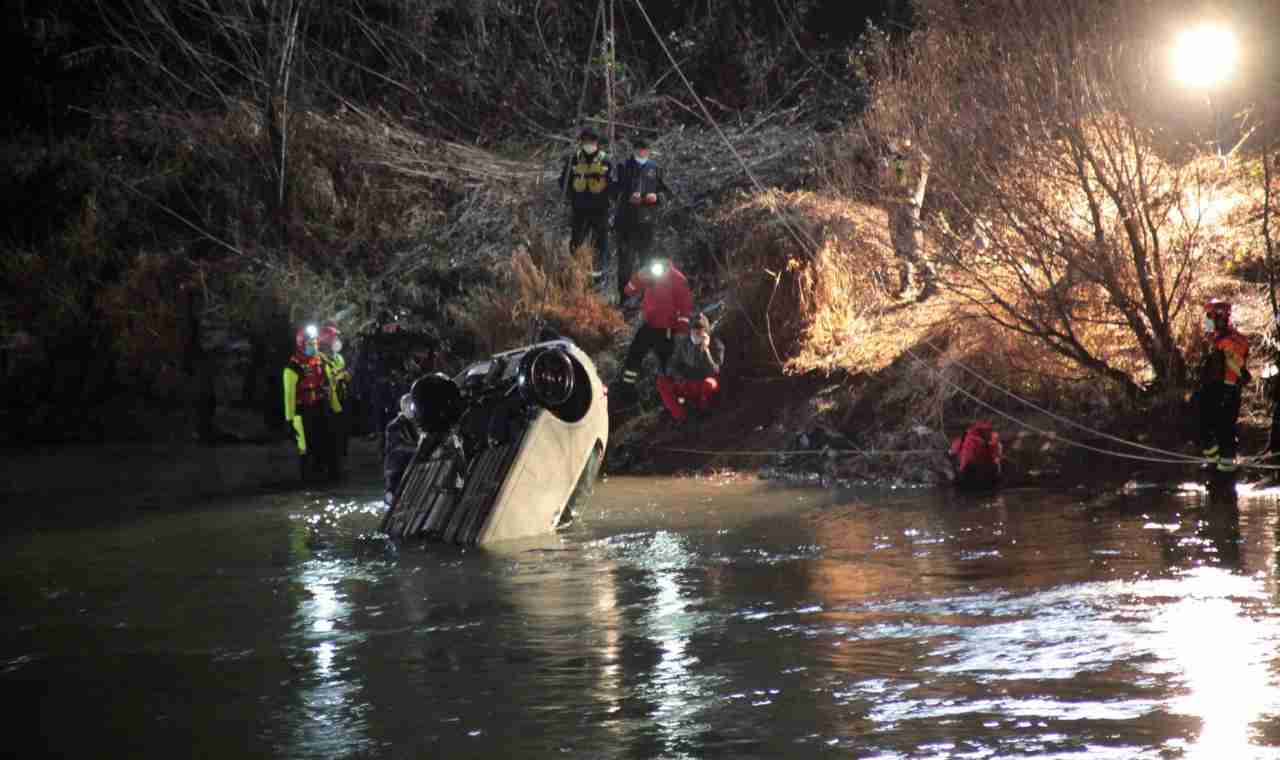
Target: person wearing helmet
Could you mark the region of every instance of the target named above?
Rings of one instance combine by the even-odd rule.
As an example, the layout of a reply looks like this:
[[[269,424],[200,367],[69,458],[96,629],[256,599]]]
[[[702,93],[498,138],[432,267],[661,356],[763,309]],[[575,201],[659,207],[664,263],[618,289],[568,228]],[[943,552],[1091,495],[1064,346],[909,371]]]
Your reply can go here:
[[[347,370],[345,359],[341,352],[343,346],[340,331],[331,321],[320,328],[317,341],[320,356],[328,374],[335,412],[330,425],[339,462],[347,454],[347,417],[345,413],[351,384],[351,373]]]
[[[295,351],[283,370],[284,417],[290,436],[294,438],[299,452],[301,477],[305,481],[324,476],[334,477],[337,473],[336,455],[330,423],[332,415],[337,411],[336,397],[332,391],[330,378],[318,348],[318,331],[314,325],[299,329],[295,337]]]
[[[1205,355],[1200,367],[1199,411],[1200,423],[1199,435],[1203,456],[1215,465],[1220,472],[1231,472],[1236,469],[1237,421],[1240,409],[1242,388],[1250,379],[1247,364],[1249,349],[1248,340],[1231,325],[1231,303],[1214,298],[1206,304],[1203,326],[1207,342]]]
[[[594,267],[597,271],[604,272],[609,262],[609,211],[612,194],[610,190],[613,169],[608,154],[599,147],[600,137],[593,129],[585,128],[579,134],[578,149],[566,160],[559,181],[562,192],[570,208],[571,235],[570,240],[570,254],[574,253],[589,239],[595,247]]]
[[[651,158],[649,141],[637,138],[633,143],[634,155],[620,167],[612,190],[619,199],[614,225],[616,237],[617,281],[620,304],[625,300],[625,290],[637,263],[646,259],[653,243],[659,205],[671,194],[664,180],[662,168]]]
[[[384,478],[384,501],[389,507],[393,501],[404,473],[416,453],[421,437],[420,430],[416,422],[414,402],[410,393],[405,393],[399,400],[399,414],[386,426],[383,462]]]
[[[650,352],[656,353],[660,363],[659,372],[664,374],[675,346],[673,335],[683,336],[689,332],[694,300],[686,277],[675,265],[669,255],[659,255],[632,276],[624,291],[626,297],[642,294],[641,308],[643,321],[630,343],[623,368],[617,401],[618,408],[633,406],[639,398],[636,383],[644,360]]]

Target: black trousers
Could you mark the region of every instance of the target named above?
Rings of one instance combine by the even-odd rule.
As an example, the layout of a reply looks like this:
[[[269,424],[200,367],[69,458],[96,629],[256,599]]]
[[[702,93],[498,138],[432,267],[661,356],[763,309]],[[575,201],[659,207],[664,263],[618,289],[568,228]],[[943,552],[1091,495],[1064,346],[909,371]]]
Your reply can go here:
[[[664,372],[674,349],[674,339],[670,337],[666,328],[656,328],[645,323],[638,329],[629,347],[624,365],[623,382],[634,383],[645,358],[651,351],[656,354]]]
[[[324,404],[304,408],[299,412],[302,419],[307,448],[302,464],[303,480],[324,479],[334,479],[340,476],[338,441],[334,433],[334,415]]]
[[[595,246],[596,252],[594,267],[597,271],[605,270],[609,262],[608,208],[603,209],[574,209],[571,214],[571,227],[570,250],[573,254],[589,237]]]
[[[1241,388],[1237,385],[1229,385],[1222,382],[1206,383],[1200,390],[1200,440],[1202,449],[1208,450],[1214,446],[1218,446],[1218,455],[1225,459],[1233,458],[1237,452],[1237,421],[1241,405]]]
[[[617,249],[617,281],[620,304],[625,298],[624,289],[637,268],[644,265],[653,244],[655,234],[653,224],[636,223],[617,227],[615,244]]]

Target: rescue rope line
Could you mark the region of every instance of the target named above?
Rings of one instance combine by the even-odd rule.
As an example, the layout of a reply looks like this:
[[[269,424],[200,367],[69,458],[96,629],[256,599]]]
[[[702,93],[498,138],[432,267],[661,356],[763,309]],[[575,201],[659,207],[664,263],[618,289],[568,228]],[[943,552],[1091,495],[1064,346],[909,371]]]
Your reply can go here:
[[[984,384],[1025,405],[1059,422],[1087,433],[1125,445],[1162,455],[1184,460],[1189,463],[1197,463],[1207,461],[1202,457],[1163,449],[1128,440],[1087,426],[1055,413],[990,380],[958,359],[952,359],[951,362]],[[922,341],[935,351],[940,357],[944,352],[926,336]]]
[[[754,187],[763,194],[767,189],[759,181],[739,152],[710,113],[704,102],[683,71],[650,17],[641,0],[635,0],[637,7],[673,68],[693,97],[707,122],[726,145]],[[790,219],[774,208],[771,210],[800,246],[808,251],[816,251],[820,246],[796,229]]]
[[[831,458],[845,458],[855,456],[880,456],[934,454],[945,453],[942,449],[877,450],[825,448],[821,449],[791,450],[773,450],[769,449],[753,450],[715,450],[647,445],[646,448],[670,452],[713,456],[717,455],[736,456],[825,456]],[[620,444],[624,447],[628,444]]]

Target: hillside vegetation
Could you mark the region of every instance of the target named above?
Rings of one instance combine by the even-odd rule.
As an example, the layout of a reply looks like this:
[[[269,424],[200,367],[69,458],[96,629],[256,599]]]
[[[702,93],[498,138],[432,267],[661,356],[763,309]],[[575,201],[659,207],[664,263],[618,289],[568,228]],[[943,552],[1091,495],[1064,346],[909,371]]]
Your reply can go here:
[[[591,284],[587,256],[569,253],[555,178],[578,124],[613,132],[617,156],[635,136],[649,136],[677,194],[664,213],[659,240],[692,276],[700,305],[713,306],[737,377],[827,376],[839,391],[793,409],[791,422],[872,436],[923,425],[937,432],[1008,398],[978,376],[1051,407],[1096,418],[1180,404],[1195,372],[1201,303],[1209,296],[1230,297],[1260,356],[1273,322],[1276,127],[1261,52],[1219,98],[1217,131],[1200,95],[1172,88],[1163,62],[1175,14],[1135,0],[1104,4],[938,0],[884,3],[873,24],[845,21],[841,2],[565,3],[552,0],[231,3],[211,0],[117,2],[28,4],[9,42],[30,53],[22,73],[32,107],[11,116],[2,180],[9,203],[0,276],[0,330],[5,342],[6,429],[15,438],[150,437],[209,430],[214,403],[235,402],[274,418],[279,368],[300,322],[333,319],[354,341],[390,317],[420,334],[453,364],[528,340],[545,323],[574,337],[609,369],[631,329]],[[887,285],[895,268],[880,166],[891,146],[908,136],[932,158],[923,228],[941,292],[920,304],[896,300]],[[1277,23],[1265,3],[1238,3],[1236,16],[1259,37]]]

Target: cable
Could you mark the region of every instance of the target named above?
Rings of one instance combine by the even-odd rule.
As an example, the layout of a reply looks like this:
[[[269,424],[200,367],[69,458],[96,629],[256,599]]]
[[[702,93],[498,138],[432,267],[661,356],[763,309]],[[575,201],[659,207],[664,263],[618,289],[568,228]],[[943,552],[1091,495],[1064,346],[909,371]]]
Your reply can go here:
[[[999,391],[1007,396],[1036,410],[1059,422],[1087,433],[1140,449],[1167,456],[1185,459],[1189,464],[1204,460],[1200,457],[1150,446],[1118,437],[1076,422],[1050,411],[986,378],[980,373],[958,360],[952,358],[951,363],[955,364],[987,386]],[[943,356],[943,351],[926,336],[922,341],[935,351],[939,356]]]

